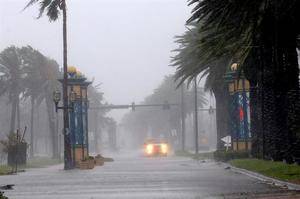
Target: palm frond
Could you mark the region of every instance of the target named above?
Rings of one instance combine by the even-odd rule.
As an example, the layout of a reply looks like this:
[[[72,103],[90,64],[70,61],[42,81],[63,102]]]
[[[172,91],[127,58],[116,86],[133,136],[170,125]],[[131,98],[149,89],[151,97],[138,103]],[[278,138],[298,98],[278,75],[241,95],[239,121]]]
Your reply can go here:
[[[24,9],[25,9],[35,4],[39,4],[39,13],[37,17],[37,18],[41,18],[45,12],[48,17],[50,21],[56,21],[58,18],[60,14],[61,6],[63,0],[30,0],[28,4],[26,5]]]

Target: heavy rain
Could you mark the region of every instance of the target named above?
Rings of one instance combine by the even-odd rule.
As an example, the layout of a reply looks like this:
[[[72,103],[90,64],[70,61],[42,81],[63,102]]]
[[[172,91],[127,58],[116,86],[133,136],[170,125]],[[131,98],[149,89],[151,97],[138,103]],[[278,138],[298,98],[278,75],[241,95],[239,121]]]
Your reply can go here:
[[[0,199],[183,199],[289,199],[300,198],[300,80],[299,68],[300,58],[300,0],[217,0],[84,0],[0,0]]]

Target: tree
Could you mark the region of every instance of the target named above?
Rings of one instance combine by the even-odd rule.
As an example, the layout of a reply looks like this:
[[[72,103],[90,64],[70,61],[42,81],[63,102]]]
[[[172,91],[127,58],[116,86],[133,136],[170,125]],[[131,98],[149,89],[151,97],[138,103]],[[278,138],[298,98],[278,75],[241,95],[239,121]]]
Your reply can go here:
[[[170,135],[171,131],[175,129],[179,133],[181,129],[180,122],[181,124],[181,110],[179,106],[171,106],[169,110],[164,110],[160,107],[154,108],[140,108],[128,114],[124,117],[122,122],[126,128],[130,130],[135,138],[135,140],[138,145],[142,143],[148,137],[147,132],[151,131],[154,138],[158,138],[162,135],[167,139],[171,139]],[[165,77],[161,84],[154,90],[152,94],[146,97],[142,103],[143,104],[161,104],[165,101],[168,101],[169,103],[180,104],[181,95],[181,91],[177,87],[178,83],[176,83],[173,74]],[[188,88],[185,84],[184,88],[185,104],[185,118],[188,114],[192,114],[194,111],[194,97],[193,88]],[[198,95],[198,104],[199,108],[204,106],[208,102],[204,96],[203,90],[199,90]]]
[[[12,103],[11,126],[10,132],[14,132],[15,115],[19,115],[18,110],[20,110],[18,103],[22,99],[24,102],[29,97],[31,102],[30,121],[30,144],[31,142],[30,153],[31,157],[34,155],[34,117],[35,107],[39,107],[41,103],[45,101],[47,109],[48,115],[49,127],[52,138],[53,153],[54,157],[57,157],[57,139],[54,120],[54,112],[52,98],[53,89],[58,86],[57,75],[58,77],[58,64],[54,61],[47,58],[38,51],[29,46],[20,48],[11,47],[4,50],[1,54],[1,68],[2,73],[1,80],[1,94],[9,94]]]
[[[94,109],[93,109],[88,112],[92,115],[88,117],[90,119],[89,123],[89,127],[94,130],[94,137],[95,153],[99,154],[100,152],[100,146],[102,137],[102,133],[101,133],[107,122],[106,122],[108,118],[104,116],[108,110]],[[103,106],[103,99],[104,101],[103,93],[98,90],[100,89],[96,86],[89,86],[88,90],[89,96],[89,101],[90,107],[99,107]]]
[[[252,108],[251,119],[254,121],[262,120],[261,128],[255,131],[255,136],[262,137],[263,143],[263,156],[270,159],[280,160],[284,159],[288,160],[294,157],[300,157],[299,142],[299,138],[297,138],[295,131],[299,125],[300,118],[299,113],[300,108],[299,99],[299,70],[296,49],[300,30],[298,24],[300,17],[299,12],[300,2],[295,0],[286,1],[278,0],[271,1],[265,0],[249,0],[241,1],[223,0],[219,1],[201,0],[191,0],[189,5],[196,4],[192,16],[187,23],[197,22],[200,27],[199,32],[201,36],[198,39],[198,47],[200,51],[198,55],[200,62],[182,73],[181,76],[193,76],[201,71],[198,69],[223,57],[229,57],[232,61],[240,64],[251,84],[251,101],[252,107],[261,107],[261,111],[260,118],[255,118],[254,109]],[[253,122],[254,126],[258,122]],[[250,63],[259,63],[254,65]]]
[[[61,12],[62,12],[63,18],[63,70],[64,74],[63,83],[63,101],[64,107],[69,107],[68,106],[67,81],[68,77],[67,70],[68,65],[67,64],[67,15],[66,0],[30,0],[26,7],[24,8],[26,8],[33,5],[34,4],[39,3],[40,5],[40,13],[38,17],[39,19],[45,12],[48,17],[50,21],[56,21],[58,18]],[[65,108],[63,109],[64,125],[64,132],[65,154],[65,169],[70,169],[73,167],[72,162],[72,158],[70,142],[70,135],[69,137],[67,133],[68,125],[69,118],[68,120],[68,110],[69,109]]]
[[[24,58],[24,62],[26,66],[24,73],[25,72],[26,73],[26,77],[24,81],[25,91],[24,96],[26,97],[30,97],[31,104],[30,123],[30,157],[34,156],[34,122],[34,117],[35,107],[40,105],[44,98],[43,92],[45,87],[46,82],[44,80],[41,75],[40,70],[41,67],[44,67],[44,63],[45,57],[39,52],[33,49],[32,47],[28,46],[29,47],[25,47],[21,48],[22,53]]]
[[[197,75],[201,73],[201,78],[206,78],[205,89],[213,92],[216,100],[216,110],[217,132],[217,148],[219,149],[223,148],[221,138],[227,136],[229,132],[228,125],[229,121],[228,120],[228,110],[229,94],[226,83],[224,79],[225,72],[227,71],[230,59],[225,56],[218,59],[209,59],[212,61],[205,61],[201,58],[204,56],[203,51],[205,51],[202,46],[202,33],[200,32],[201,24],[192,24],[188,29],[182,36],[178,36],[176,41],[179,45],[179,48],[174,51],[178,53],[172,58],[172,66],[177,67],[175,77],[181,81],[188,80],[188,82],[191,82],[193,78]]]
[[[7,48],[0,53],[0,57],[1,73],[2,73],[1,80],[1,91],[0,96],[8,92],[9,100],[11,103],[11,110],[10,129],[10,133],[15,132],[16,116],[17,118],[17,127],[20,128],[20,110],[19,106],[21,93],[24,92],[23,82],[24,78],[23,74],[25,66],[24,65],[24,61],[20,49],[15,47],[16,46],[12,46]]]

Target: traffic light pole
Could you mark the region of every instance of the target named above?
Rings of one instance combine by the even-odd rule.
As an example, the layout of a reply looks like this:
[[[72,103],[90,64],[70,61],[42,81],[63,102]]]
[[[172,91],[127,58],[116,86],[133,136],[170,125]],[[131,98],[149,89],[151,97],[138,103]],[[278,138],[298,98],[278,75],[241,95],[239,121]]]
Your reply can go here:
[[[161,107],[165,110],[170,109],[172,105],[173,106],[178,106],[178,104],[172,103],[174,104],[170,104],[166,102],[162,104],[141,104],[137,105],[134,103],[133,103],[130,105],[108,105],[96,107],[90,107],[89,109],[93,110],[94,109],[125,109],[132,108],[132,109],[134,112],[136,108],[143,107]]]

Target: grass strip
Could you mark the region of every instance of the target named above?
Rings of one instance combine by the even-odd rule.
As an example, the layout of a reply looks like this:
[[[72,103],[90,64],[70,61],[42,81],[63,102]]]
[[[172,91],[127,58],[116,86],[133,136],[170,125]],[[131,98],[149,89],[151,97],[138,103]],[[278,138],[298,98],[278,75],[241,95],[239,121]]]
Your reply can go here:
[[[300,184],[300,166],[295,164],[288,164],[281,162],[277,162],[264,160],[256,159],[234,159],[236,160],[231,160],[229,163],[234,166],[240,168],[259,173],[269,177],[289,182]]]
[[[36,157],[28,160],[26,165],[22,165],[21,168],[41,168],[49,166],[56,165],[61,163],[63,162],[58,159],[54,159],[46,157]]]
[[[12,168],[8,166],[4,165],[0,165],[0,175],[6,175],[11,174],[12,170]]]

